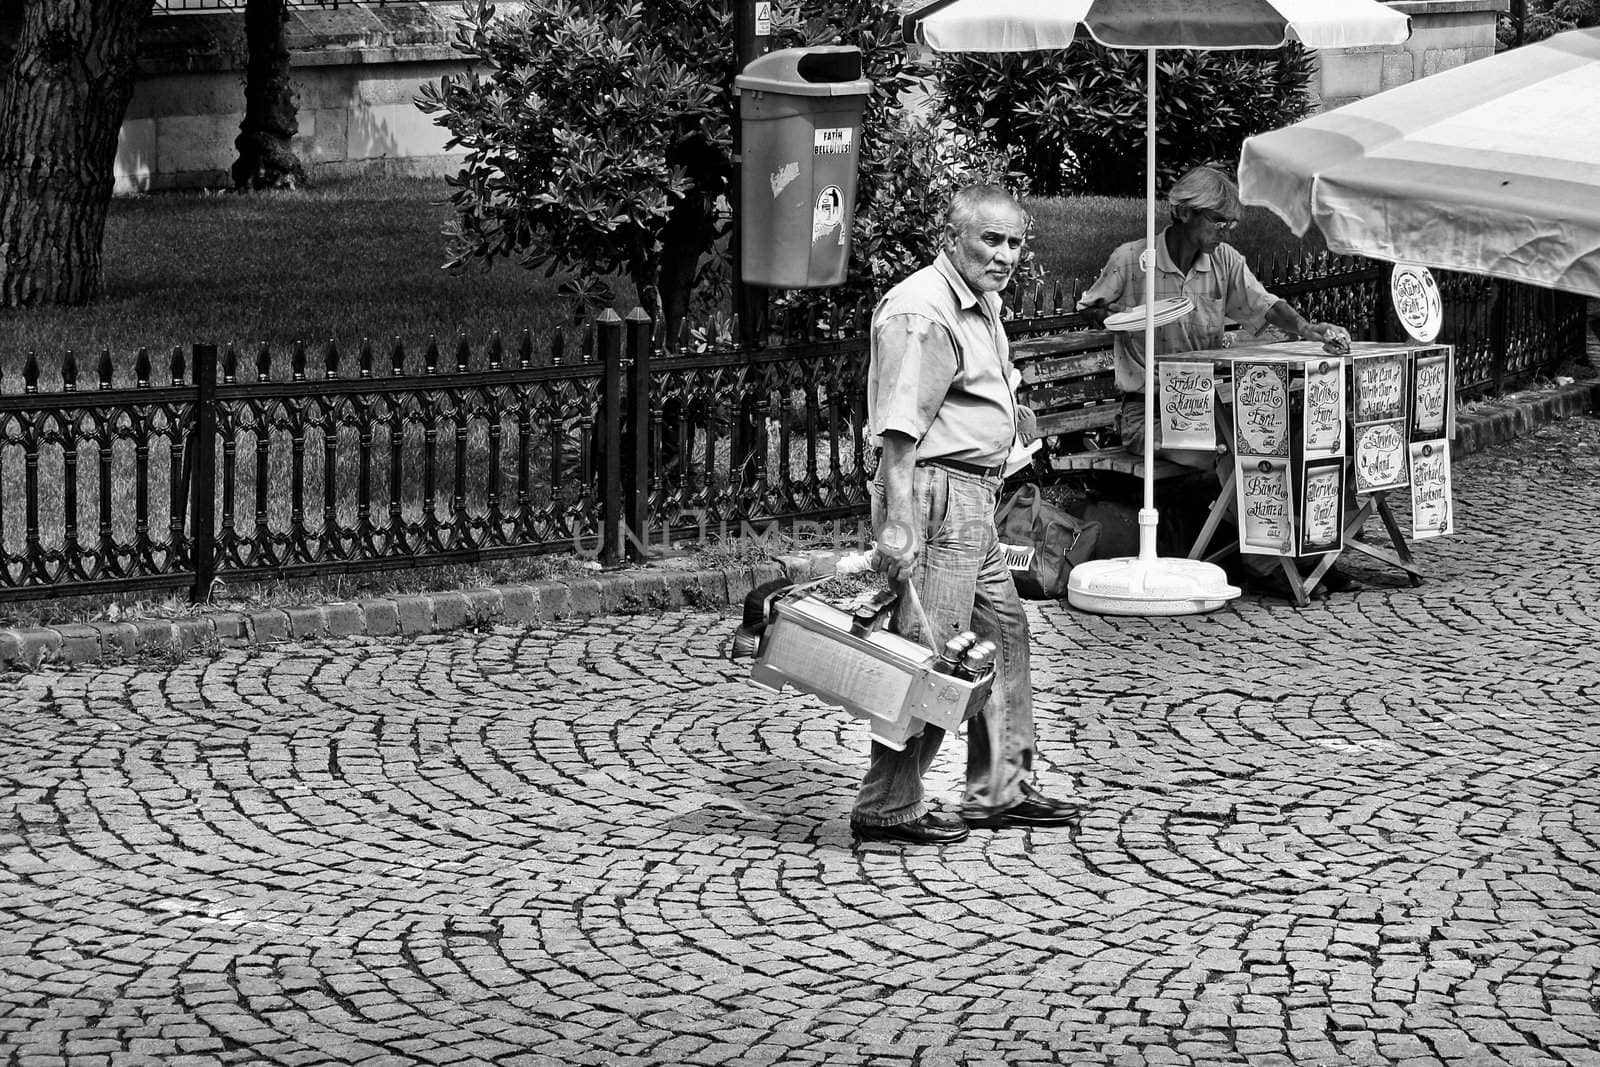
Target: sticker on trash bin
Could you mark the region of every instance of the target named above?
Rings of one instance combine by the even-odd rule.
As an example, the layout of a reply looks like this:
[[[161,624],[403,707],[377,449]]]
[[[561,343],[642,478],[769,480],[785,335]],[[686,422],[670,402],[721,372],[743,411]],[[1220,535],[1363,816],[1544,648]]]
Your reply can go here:
[[[814,130],[814,155],[826,155],[847,154],[851,146],[854,130],[850,127],[842,128],[818,128]]]
[[[842,238],[842,225],[844,214],[844,205],[842,192],[838,186],[830,185],[824,188],[819,195],[814,208],[813,217],[812,237],[813,243],[828,234],[836,228],[840,229]]]
[[[1442,298],[1438,287],[1429,270],[1421,266],[1404,263],[1395,265],[1391,277],[1391,299],[1396,314],[1410,337],[1421,343],[1431,343],[1437,336],[1442,323]]]
[[[797,161],[791,161],[769,175],[769,182],[772,191],[772,195],[775,199],[791,184],[799,177],[799,165]]]

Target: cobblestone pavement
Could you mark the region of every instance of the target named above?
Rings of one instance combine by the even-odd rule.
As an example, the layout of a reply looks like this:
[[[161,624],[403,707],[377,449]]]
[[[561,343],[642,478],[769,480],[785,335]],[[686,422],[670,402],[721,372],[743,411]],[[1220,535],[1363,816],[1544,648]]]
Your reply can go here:
[[[802,695],[763,696],[724,655],[734,622],[704,611],[615,618],[562,627],[228,650],[213,660],[60,669],[0,679],[0,1064],[917,1064],[1600,1064],[1600,758],[1597,754],[1600,419],[1574,418],[1457,465],[1458,535],[1417,546],[1430,580],[1413,590],[1396,573],[1359,567],[1369,588],[1305,608],[1250,598],[1212,615],[1162,620],[1095,618],[1051,604],[1034,611],[1045,787],[1099,795],[1079,830],[983,832],[944,850],[852,845],[844,819],[865,758],[862,728]],[[947,745],[929,779],[948,808],[957,798],[960,745]]]

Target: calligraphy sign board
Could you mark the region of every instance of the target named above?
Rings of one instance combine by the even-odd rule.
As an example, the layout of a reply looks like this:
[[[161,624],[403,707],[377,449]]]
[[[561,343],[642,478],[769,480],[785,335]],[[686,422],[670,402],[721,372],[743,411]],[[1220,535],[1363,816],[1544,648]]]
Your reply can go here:
[[[1453,347],[1441,346],[1414,350],[1411,354],[1410,392],[1411,398],[1409,435],[1412,441],[1452,439],[1454,430]]]
[[[1454,429],[1453,347],[1440,346],[1414,350],[1411,355],[1410,404],[1408,464],[1412,500],[1411,523],[1413,540],[1453,534],[1450,443]]]
[[[1345,363],[1341,358],[1325,356],[1306,360],[1298,368],[1303,387],[1299,392],[1301,404],[1301,424],[1297,522],[1300,556],[1337,553],[1343,546],[1346,427]]]
[[[1358,424],[1403,418],[1406,414],[1406,387],[1408,380],[1408,354],[1405,349],[1391,348],[1375,352],[1354,352],[1351,357],[1352,373],[1352,402],[1354,422]]]
[[[1409,352],[1402,347],[1375,352],[1353,353],[1351,360],[1351,398],[1353,433],[1352,451],[1354,491],[1359,494],[1368,494],[1406,486],[1408,482],[1408,429],[1407,386],[1410,379]]]
[[[1289,364],[1282,361],[1264,361],[1233,359],[1232,366],[1234,416],[1237,452],[1243,457],[1289,457],[1291,444],[1291,425]]]
[[[1424,539],[1453,533],[1453,512],[1451,491],[1450,444],[1448,440],[1411,442],[1409,451],[1412,506],[1412,539]]]
[[[1261,555],[1285,556],[1294,555],[1296,544],[1294,525],[1295,505],[1292,494],[1290,462],[1286,459],[1241,456],[1237,458],[1236,497],[1241,553]]]
[[[1352,453],[1355,493],[1365,494],[1403,487],[1408,484],[1407,441],[1405,421],[1401,418],[1363,424],[1358,422],[1354,428],[1354,443]]]
[[[1212,361],[1164,361],[1159,362],[1159,440],[1163,448],[1212,450],[1216,446],[1215,411],[1215,370]]]
[[[1296,547],[1295,525],[1296,505],[1290,459],[1293,442],[1292,398],[1289,363],[1281,359],[1235,358],[1230,361],[1235,442],[1235,487],[1240,553],[1283,556],[1293,555]]]
[[[1320,555],[1339,551],[1343,548],[1345,459],[1341,456],[1307,461],[1302,468],[1298,509],[1299,555]]]
[[[1320,457],[1344,456],[1346,443],[1345,404],[1345,372],[1343,360],[1335,358],[1305,360],[1303,366],[1303,405],[1302,450],[1308,462]]]

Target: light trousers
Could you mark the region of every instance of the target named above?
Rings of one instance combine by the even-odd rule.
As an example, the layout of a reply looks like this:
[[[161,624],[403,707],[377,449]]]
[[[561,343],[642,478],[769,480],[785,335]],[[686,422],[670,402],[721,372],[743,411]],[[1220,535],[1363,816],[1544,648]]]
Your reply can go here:
[[[995,642],[995,680],[983,710],[963,726],[967,739],[966,781],[961,814],[976,817],[1005,811],[1022,801],[1022,786],[1031,773],[1035,748],[1028,626],[1023,606],[998,546],[994,518],[1001,478],[975,475],[932,465],[914,468],[914,502],[923,521],[924,549],[912,575],[933,634],[924,636],[918,619],[903,595],[895,613],[896,632],[935,649],[964,629]],[[869,765],[852,812],[852,821],[864,825],[894,825],[918,819],[927,811],[923,780],[941,745],[945,731],[929,724],[899,752],[874,740]],[[881,529],[885,518],[882,480],[871,485],[874,529]]]

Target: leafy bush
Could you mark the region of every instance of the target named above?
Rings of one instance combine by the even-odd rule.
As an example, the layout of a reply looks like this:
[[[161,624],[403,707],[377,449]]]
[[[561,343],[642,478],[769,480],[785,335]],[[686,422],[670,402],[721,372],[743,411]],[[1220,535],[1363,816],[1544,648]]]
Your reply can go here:
[[[846,294],[871,298],[881,294],[913,270],[930,262],[939,247],[943,210],[952,195],[962,186],[976,182],[1002,184],[1020,196],[1027,189],[1019,174],[1006,172],[1003,160],[983,150],[965,133],[902,115],[881,115],[875,124],[875,136],[863,143],[857,195],[858,212],[852,236]]]
[[[1144,52],[1106,48],[1088,40],[1056,53],[944,56],[938,62],[944,111],[952,119],[979,130],[984,141],[1025,176],[1036,194],[1143,195],[1144,185],[1146,81]],[[1308,112],[1312,62],[1302,47],[1293,44],[1268,52],[1163,51],[1157,55],[1157,136],[1158,186],[1163,189],[1189,168],[1208,161],[1235,160],[1244,137],[1296,121]]]
[[[1527,0],[1521,19],[1521,43],[1530,43],[1570,29],[1600,25],[1600,0]],[[1501,48],[1517,45],[1519,27],[1514,13],[1502,17],[1498,26],[1498,37]]]
[[[659,316],[665,280],[667,301],[685,299],[693,264],[714,238],[714,201],[727,190],[730,177],[727,81],[731,75],[731,24],[726,6],[686,0],[587,0],[577,3],[536,0],[502,13],[487,0],[465,4],[454,45],[476,67],[423,86],[418,105],[451,133],[449,144],[467,149],[462,168],[449,182],[457,217],[450,233],[450,267],[507,257],[535,269],[575,271],[574,292],[596,303],[610,303],[606,277],[625,272]]]
[[[423,87],[419,103],[467,154],[460,170],[450,181],[457,220],[451,236],[452,265],[511,258],[530,268],[573,271],[572,291],[597,303],[609,302],[606,277],[620,272],[631,277],[647,310],[675,337],[696,288],[724,295],[729,285],[725,237],[731,220],[727,199],[732,177],[732,24],[727,2],[696,0],[531,0],[518,10],[500,13],[486,0],[470,0],[455,40],[456,49],[474,62],[474,70]],[[933,232],[931,221],[945,193],[968,174],[959,142],[907,121],[899,100],[923,74],[907,61],[894,0],[831,0],[775,8],[771,48],[840,43],[861,49],[864,75],[874,83],[864,119],[852,285],[868,292],[917,265]]]

